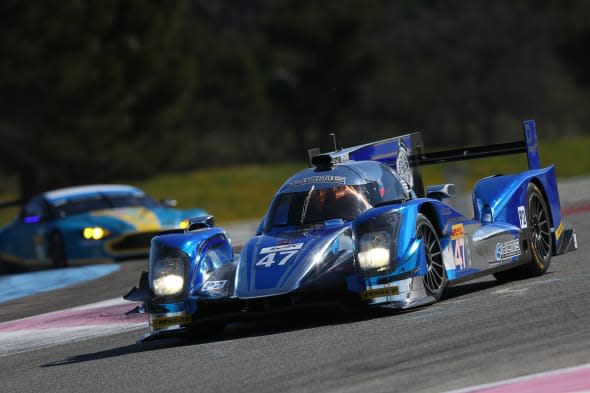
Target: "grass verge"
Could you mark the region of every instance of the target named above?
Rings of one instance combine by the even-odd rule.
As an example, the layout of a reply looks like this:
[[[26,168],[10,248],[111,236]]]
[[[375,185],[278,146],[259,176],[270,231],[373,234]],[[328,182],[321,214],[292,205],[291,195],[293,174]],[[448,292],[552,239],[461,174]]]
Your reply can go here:
[[[180,208],[202,207],[215,216],[218,223],[223,224],[228,222],[259,218],[263,215],[273,195],[283,182],[292,174],[305,167],[306,162],[269,165],[250,165],[222,168],[196,170],[183,173],[159,174],[144,181],[129,182],[122,180],[113,182],[133,184],[143,189],[156,199],[171,198],[177,199]],[[448,182],[457,183],[458,192],[469,192],[476,181],[480,178],[494,174],[519,172],[527,168],[526,155],[514,155],[424,167],[422,171],[425,185]],[[540,142],[541,165],[545,166],[555,162],[557,174],[559,179],[590,174],[590,136],[578,136]],[[0,210],[0,226],[8,223],[19,211],[15,208]],[[0,200],[16,199],[16,192],[5,188],[0,191]]]

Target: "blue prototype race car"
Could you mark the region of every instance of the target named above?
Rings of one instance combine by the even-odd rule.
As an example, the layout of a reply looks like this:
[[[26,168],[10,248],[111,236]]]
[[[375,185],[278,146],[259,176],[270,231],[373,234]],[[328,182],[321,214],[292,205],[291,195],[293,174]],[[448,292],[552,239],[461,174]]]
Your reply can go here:
[[[10,224],[0,229],[0,267],[62,267],[73,264],[103,263],[121,259],[148,255],[151,237],[167,229],[175,229],[188,226],[188,218],[207,215],[202,209],[179,210],[172,207],[176,201],[166,200],[161,203],[156,202],[138,188],[125,185],[91,185],[66,188],[43,193],[32,198],[22,207],[20,215]]]
[[[490,273],[501,281],[537,276],[546,272],[552,256],[577,249],[575,231],[566,228],[562,219],[554,166],[540,168],[534,121],[525,121],[523,141],[430,153],[424,153],[420,134],[416,133],[322,154],[316,149],[310,150],[311,167],[293,175],[278,190],[256,234],[244,246],[239,255],[234,255],[227,231],[214,226],[212,217],[194,220],[184,233],[166,234],[152,238],[148,272],[142,273],[139,288],[134,288],[124,297],[128,300],[144,302],[135,311],[149,313],[150,331],[142,340],[178,332],[207,332],[206,326],[220,328],[225,322],[298,307],[331,304],[402,309],[433,303],[439,299],[446,287]],[[453,184],[423,187],[419,169],[423,165],[515,153],[527,153],[529,169],[516,174],[491,176],[478,181],[473,190],[474,217],[466,217],[444,201],[455,193]]]

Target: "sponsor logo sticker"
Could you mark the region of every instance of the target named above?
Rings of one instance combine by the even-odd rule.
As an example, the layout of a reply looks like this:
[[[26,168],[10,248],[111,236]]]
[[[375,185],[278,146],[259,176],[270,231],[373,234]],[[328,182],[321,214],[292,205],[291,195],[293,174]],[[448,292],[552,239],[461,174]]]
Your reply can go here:
[[[300,185],[310,184],[323,183],[328,183],[345,184],[346,178],[342,176],[323,175],[325,176],[314,176],[298,179],[294,181],[290,184],[290,187],[294,187]]]
[[[203,286],[201,291],[204,292],[211,291],[220,290],[224,288],[226,283],[227,283],[227,280],[220,280],[218,281],[207,281]]]
[[[180,315],[176,316],[166,317],[157,318],[157,317],[152,320],[152,327],[155,329],[160,329],[171,326],[178,325],[186,325],[191,324],[192,320],[191,315]]]
[[[399,295],[399,287],[395,286],[387,287],[371,289],[361,292],[361,300],[369,300],[382,297]]]
[[[295,243],[293,244],[287,244],[268,247],[265,247],[261,249],[260,254],[266,254],[276,252],[284,252],[289,251],[300,250],[302,247],[304,243]]]
[[[456,240],[464,237],[464,227],[462,223],[458,224],[456,224],[452,226],[451,235],[451,240]]]
[[[559,239],[561,237],[563,230],[563,222],[561,222],[557,229],[555,231],[555,235],[556,239]]]
[[[518,256],[521,254],[520,246],[518,238],[513,240],[502,243],[497,243],[495,252],[496,260],[501,260]]]

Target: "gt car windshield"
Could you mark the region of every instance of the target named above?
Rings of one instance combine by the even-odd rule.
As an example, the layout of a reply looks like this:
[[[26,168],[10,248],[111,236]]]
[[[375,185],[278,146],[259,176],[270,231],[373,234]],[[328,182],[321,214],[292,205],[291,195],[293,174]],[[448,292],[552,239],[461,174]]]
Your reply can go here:
[[[159,205],[146,195],[128,194],[96,194],[82,197],[69,199],[63,203],[52,206],[58,216],[63,217],[78,214],[86,213],[92,211],[125,207],[153,207]]]
[[[365,185],[355,186],[347,185],[317,190],[313,187],[306,192],[285,193],[278,196],[271,207],[269,218],[270,226],[304,225],[322,222],[331,219],[351,220],[364,211],[372,207],[369,201]]]

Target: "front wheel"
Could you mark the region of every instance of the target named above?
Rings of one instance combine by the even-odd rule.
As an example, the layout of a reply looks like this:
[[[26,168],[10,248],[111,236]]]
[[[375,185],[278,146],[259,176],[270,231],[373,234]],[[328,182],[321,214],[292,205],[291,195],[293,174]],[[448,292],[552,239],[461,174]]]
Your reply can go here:
[[[65,244],[63,236],[59,231],[53,231],[49,238],[49,255],[54,268],[67,267],[67,259],[65,249]]]
[[[416,228],[417,237],[423,241],[426,253],[427,273],[423,276],[423,281],[426,291],[437,300],[439,300],[448,282],[447,276],[442,257],[441,247],[439,239],[435,229],[427,217],[419,213]]]

